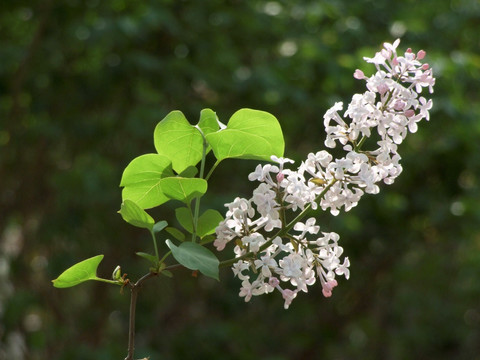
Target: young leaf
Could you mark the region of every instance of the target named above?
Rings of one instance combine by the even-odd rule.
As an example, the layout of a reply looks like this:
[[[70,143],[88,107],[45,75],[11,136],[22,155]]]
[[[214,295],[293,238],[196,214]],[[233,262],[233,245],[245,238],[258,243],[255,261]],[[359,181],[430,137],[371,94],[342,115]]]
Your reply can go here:
[[[148,209],[162,204],[171,199],[163,193],[161,182],[163,178],[174,176],[171,165],[171,161],[167,157],[156,154],[146,154],[133,159],[124,171],[121,181],[120,186],[124,188],[122,192],[122,200],[130,199],[143,209]]]
[[[206,276],[219,280],[219,261],[211,251],[204,247],[196,243],[190,242],[185,242],[178,246],[174,245],[170,240],[166,240],[166,244],[170,249],[175,259],[182,265],[191,270],[198,270]]]
[[[86,281],[91,280],[100,280],[96,275],[97,268],[105,255],[97,255],[97,256],[87,259],[76,264],[66,270],[56,279],[52,281],[54,286],[58,288],[63,288],[72,287]]]
[[[162,179],[162,190],[165,195],[171,199],[179,200],[185,203],[189,203],[193,198],[203,195],[207,190],[207,181],[203,179],[197,178],[170,177],[168,178]]]
[[[136,252],[136,256],[137,255],[149,261],[152,265],[156,266],[158,262],[158,259],[154,256],[150,254],[142,252]]]
[[[170,234],[176,239],[182,242],[185,240],[185,236],[182,232],[175,228],[171,227],[167,227],[165,230]]]
[[[272,115],[266,112],[249,109],[241,109],[232,115],[225,129],[206,135],[206,138],[212,149],[217,159],[220,161],[227,158],[234,158],[264,160],[270,161],[271,154],[279,157],[283,156],[284,150],[284,141],[282,131],[277,119]]]
[[[154,224],[152,231],[155,233],[157,233],[161,231],[166,227],[168,226],[168,223],[165,221],[160,221]]]
[[[201,238],[207,235],[215,233],[215,230],[219,223],[224,220],[222,215],[217,211],[212,209],[208,209],[199,217],[197,227],[197,235]]]
[[[188,208],[184,207],[180,207],[176,209],[175,208],[175,212],[176,218],[182,227],[190,233],[194,232],[193,231],[192,215],[190,210]]]
[[[209,244],[210,243],[214,241],[215,241],[216,237],[215,233],[210,235],[203,236],[200,242],[201,245]]]
[[[203,140],[202,136],[198,130],[188,122],[183,113],[179,111],[172,111],[162,120],[158,123],[154,131],[154,143],[157,153],[163,155],[172,160],[173,169],[179,174],[190,166],[195,166],[201,160],[203,151]]]
[[[122,204],[119,212],[124,220],[128,223],[134,226],[147,229],[152,231],[155,223],[154,219],[134,202],[131,200],[126,199]]]

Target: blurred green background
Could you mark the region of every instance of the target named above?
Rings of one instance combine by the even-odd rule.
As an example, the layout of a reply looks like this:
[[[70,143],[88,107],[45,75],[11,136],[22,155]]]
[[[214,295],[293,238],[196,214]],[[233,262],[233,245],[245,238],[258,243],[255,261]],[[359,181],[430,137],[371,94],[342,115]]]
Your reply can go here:
[[[164,278],[149,281],[139,296],[136,357],[150,356],[154,359],[480,359],[480,211],[479,200],[480,150],[480,2],[476,0],[374,0],[274,1],[235,0],[177,1],[78,0],[4,0],[0,2],[0,359],[123,359],[126,355],[129,294],[117,288],[91,282],[68,290],[52,288],[51,280],[77,261],[99,254],[106,254],[98,272],[107,278],[118,263],[134,280],[145,272],[147,265],[134,251],[151,251],[150,235],[125,223],[117,213],[121,200],[119,182],[124,167],[136,156],[153,151],[153,127],[171,110],[180,109],[195,124],[202,108],[213,108],[224,123],[241,106],[270,111],[280,120],[286,137],[286,155],[299,161],[308,153],[323,149],[323,114],[336,100],[348,103],[354,92],[363,92],[363,83],[351,77],[357,67],[371,75],[373,68],[363,65],[362,56],[372,56],[383,42],[402,38],[400,48],[424,49],[437,77],[431,121],[422,123],[419,131],[401,145],[404,172],[392,186],[384,186],[378,196],[365,196],[353,211],[336,217],[325,214],[318,219],[324,231],[337,231],[351,263],[351,280],[341,279],[331,299],[323,298],[319,284],[308,294],[300,294],[287,312],[279,295],[258,297],[246,304],[238,296],[239,282],[227,268],[221,272],[221,283],[180,270],[173,280]],[[214,176],[209,205],[223,211],[223,204],[238,195],[247,196],[253,185],[245,178],[257,163],[233,161],[223,163]],[[171,206],[153,212],[156,219],[171,219]]]

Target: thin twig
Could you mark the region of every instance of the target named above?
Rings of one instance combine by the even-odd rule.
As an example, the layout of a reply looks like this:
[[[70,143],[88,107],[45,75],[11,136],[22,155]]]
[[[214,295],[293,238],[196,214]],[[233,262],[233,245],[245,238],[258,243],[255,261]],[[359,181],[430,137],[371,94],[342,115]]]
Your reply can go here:
[[[139,291],[143,283],[150,278],[159,275],[155,272],[151,272],[141,277],[135,284],[129,283],[128,284],[131,290],[130,314],[129,317],[129,330],[128,351],[127,356],[124,360],[134,360],[135,340],[135,326],[136,308],[136,304]]]

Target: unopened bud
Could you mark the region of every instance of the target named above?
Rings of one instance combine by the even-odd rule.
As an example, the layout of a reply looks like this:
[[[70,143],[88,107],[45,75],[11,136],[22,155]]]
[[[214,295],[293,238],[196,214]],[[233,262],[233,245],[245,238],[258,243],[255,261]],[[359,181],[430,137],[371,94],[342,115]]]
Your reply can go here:
[[[414,110],[410,109],[405,111],[405,116],[409,118],[415,115],[415,114]]]
[[[327,182],[326,180],[319,178],[312,178],[310,179],[309,180],[309,181],[318,186],[321,186],[326,184]]]
[[[121,272],[121,267],[118,265],[114,270],[112,274],[112,279],[116,281],[120,281],[122,279]]]
[[[384,95],[389,89],[387,85],[385,84],[381,84],[377,86],[377,91],[382,95]]]
[[[269,285],[273,287],[275,287],[279,286],[280,282],[276,277],[270,277],[269,280]]]
[[[354,75],[353,75],[355,79],[362,80],[360,79],[364,79],[366,78],[362,70],[358,69],[356,71],[355,69]]]
[[[417,59],[420,60],[424,58],[426,54],[427,53],[423,50],[419,50],[421,51],[418,51],[417,55]]]
[[[284,180],[284,174],[281,172],[279,172],[276,176],[277,182],[280,183]]]

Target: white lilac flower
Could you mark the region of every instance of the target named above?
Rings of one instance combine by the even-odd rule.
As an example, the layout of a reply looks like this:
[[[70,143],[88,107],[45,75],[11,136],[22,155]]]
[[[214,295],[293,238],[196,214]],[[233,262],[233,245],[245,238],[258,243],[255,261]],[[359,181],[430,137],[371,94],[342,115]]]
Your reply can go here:
[[[275,260],[269,255],[265,255],[260,257],[260,259],[255,260],[254,263],[257,270],[260,269],[263,276],[267,277],[271,277],[272,275],[271,269],[275,270],[279,267],[278,266]]]
[[[250,251],[257,253],[259,250],[261,245],[263,245],[266,241],[262,234],[258,233],[253,233],[251,234],[242,238],[242,243],[246,246],[248,246]]]
[[[270,159],[278,165],[260,165],[248,176],[248,180],[259,182],[250,199],[237,198],[231,203],[225,204],[228,209],[225,220],[218,225],[214,245],[220,252],[230,242],[235,240],[234,253],[239,260],[231,267],[235,276],[242,281],[239,295],[249,301],[252,297],[278,290],[285,301],[284,308],[288,308],[299,292],[304,292],[319,279],[324,297],[330,297],[337,284],[336,276],[350,277],[350,260],[343,256],[343,248],[338,245],[339,235],[333,232],[323,232],[319,235],[320,228],[313,217],[302,223],[301,216],[305,210],[319,208],[337,216],[342,210],[347,211],[356,206],[364,193],[375,194],[380,190],[379,183],[392,184],[402,171],[398,147],[409,134],[417,131],[419,121],[423,119],[429,120],[429,111],[432,107],[432,100],[419,95],[425,87],[432,93],[435,79],[429,65],[421,62],[426,54],[422,49],[416,53],[409,49],[401,57],[396,53],[400,40],[391,43],[384,43],[384,47],[371,58],[363,58],[369,63],[374,64],[377,71],[368,78],[360,69],[355,71],[354,78],[365,81],[366,91],[362,94],[354,94],[342,117],[343,103],[338,101],[323,117],[326,135],[325,144],[326,148],[335,148],[339,143],[346,154],[336,158],[325,149],[308,155],[296,170],[284,168],[288,164],[294,164],[291,159],[274,156]],[[369,144],[377,144],[371,149],[364,149],[366,139],[371,137]],[[286,223],[287,219],[297,219],[296,223]],[[302,210],[300,215],[290,214]],[[290,229],[298,233],[289,234]]]

